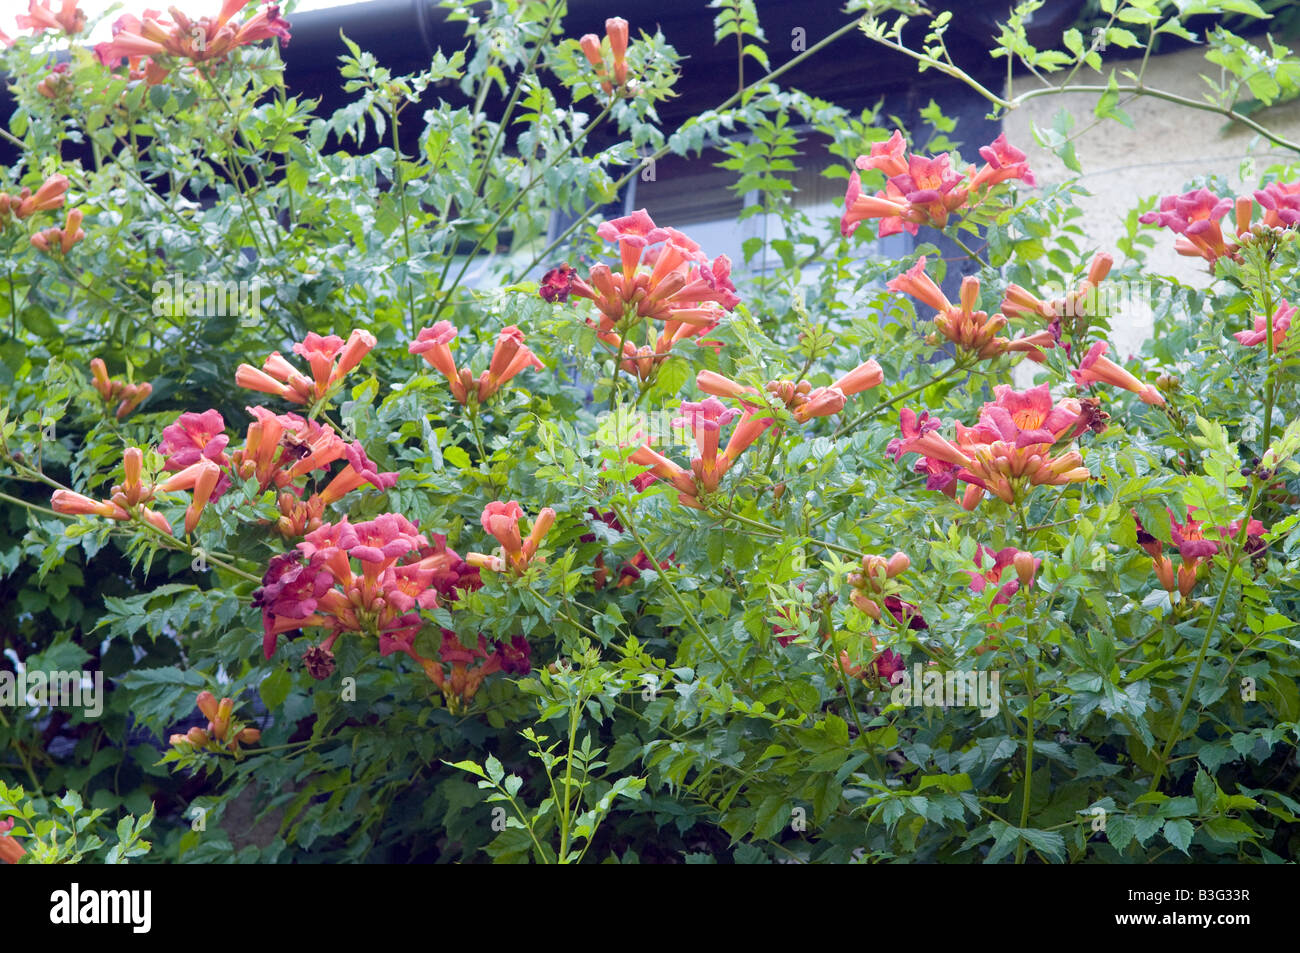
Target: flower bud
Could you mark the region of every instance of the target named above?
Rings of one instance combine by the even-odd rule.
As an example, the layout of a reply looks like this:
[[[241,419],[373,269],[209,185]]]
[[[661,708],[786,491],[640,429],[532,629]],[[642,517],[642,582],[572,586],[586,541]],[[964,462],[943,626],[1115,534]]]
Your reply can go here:
[[[1171,593],[1177,590],[1173,566],[1169,558],[1161,555],[1153,558],[1153,566],[1158,580],[1163,588]]]
[[[859,590],[855,590],[851,596],[852,603],[858,608],[873,619],[878,621],[881,616],[881,611],[879,605]]]
[[[1093,259],[1090,265],[1087,278],[1094,286],[1100,283],[1109,274],[1114,262],[1113,256],[1105,252],[1099,252]]]
[[[228,730],[231,716],[233,711],[233,700],[228,697],[223,697],[218,706],[217,715],[214,719],[213,734],[219,740],[224,740]]]
[[[215,721],[218,713],[218,704],[216,698],[210,691],[204,690],[198,694],[196,701],[199,709],[206,718]]]
[[[1038,562],[1031,553],[1022,551],[1017,553],[1013,560],[1013,564],[1018,578],[1021,585],[1027,587],[1032,585]]]
[[[887,576],[891,579],[905,571],[911,566],[910,558],[902,552],[897,552],[889,558],[887,565]]]

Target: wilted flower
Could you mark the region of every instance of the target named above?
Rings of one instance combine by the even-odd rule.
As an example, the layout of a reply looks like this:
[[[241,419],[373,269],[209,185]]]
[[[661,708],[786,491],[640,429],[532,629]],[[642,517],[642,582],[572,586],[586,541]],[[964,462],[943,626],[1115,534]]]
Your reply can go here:
[[[539,289],[539,295],[545,301],[553,303],[557,301],[563,302],[567,301],[577,272],[565,262],[545,273]]]

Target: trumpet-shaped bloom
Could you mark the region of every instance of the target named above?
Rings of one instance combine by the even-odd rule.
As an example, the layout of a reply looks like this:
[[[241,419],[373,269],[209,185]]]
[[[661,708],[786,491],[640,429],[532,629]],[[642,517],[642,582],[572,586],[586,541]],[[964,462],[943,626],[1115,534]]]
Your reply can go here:
[[[355,329],[346,342],[334,335],[323,337],[313,332],[308,333],[304,341],[294,345],[294,353],[307,359],[312,373],[310,378],[299,371],[277,351],[268,356],[260,370],[247,364],[238,365],[235,378],[237,386],[272,394],[290,402],[312,405],[328,397],[376,344],[374,336],[364,330]]]
[[[991,604],[1006,604],[1021,587],[1031,585],[1041,561],[1031,554],[1012,547],[1006,547],[996,552],[979,544],[974,558],[975,570],[968,570],[971,590],[981,594],[990,583],[999,587]],[[1003,583],[1003,575],[1009,575],[1013,577]]]
[[[512,325],[506,327],[499,333],[489,367],[480,378],[478,388],[478,401],[483,402],[498,391],[500,387],[526,368],[544,369],[544,365],[529,348],[524,345],[524,336],[517,326]]]
[[[579,41],[579,45],[584,55],[595,71],[596,76],[604,92],[610,94],[617,87],[621,89],[626,86],[628,73],[626,59],[629,37],[629,25],[623,18],[616,17],[605,20],[606,35],[608,39],[612,60],[612,71],[607,69],[600,38],[593,34],[584,34]]]
[[[152,385],[146,382],[138,384],[130,384],[112,379],[108,375],[106,365],[102,359],[96,357],[90,361],[93,385],[107,406],[117,402],[117,406],[114,412],[116,419],[122,420],[148,398],[152,392]]]
[[[489,367],[475,380],[468,368],[457,367],[449,345],[458,336],[455,327],[446,321],[442,321],[420,331],[416,339],[408,345],[408,352],[421,356],[448,379],[453,397],[463,405],[468,405],[471,395],[478,403],[489,399],[506,383],[526,368],[544,369],[544,365],[524,343],[524,336],[517,326],[508,326],[499,333]]]
[[[48,176],[34,194],[27,188],[22,189],[18,196],[7,196],[9,210],[21,221],[40,211],[50,211],[63,206],[69,185],[67,177],[61,174]]]
[[[985,159],[986,164],[972,176],[970,187],[973,192],[1012,179],[1018,179],[1032,187],[1037,183],[1026,161],[1026,153],[1010,145],[1006,140],[1005,133],[1001,133],[990,145],[979,148],[979,155]]]
[[[859,156],[855,164],[860,171],[878,171],[886,176],[885,188],[871,196],[864,193],[859,172],[851,173],[845,197],[845,210],[841,220],[841,235],[849,237],[864,220],[881,219],[877,236],[884,237],[904,231],[915,236],[921,224],[943,229],[951,216],[983,201],[995,186],[1012,179],[1019,179],[1032,187],[1034,179],[1025,160],[1025,154],[1007,143],[1004,134],[979,151],[987,163],[977,171],[973,166],[962,172],[955,171],[947,153],[930,158],[908,153],[901,133],[896,131],[887,142],[873,144],[869,156]]]
[[[44,253],[52,253],[56,250],[61,254],[66,256],[76,244],[85,238],[85,232],[80,226],[84,215],[80,209],[72,209],[67,214],[64,227],[51,227],[33,234],[30,240],[31,245]]]
[[[170,471],[180,470],[206,458],[223,467],[230,463],[225,451],[229,442],[223,418],[219,411],[212,409],[202,413],[184,412],[162,431],[163,439],[158,449],[165,458],[164,468]]]
[[[142,16],[124,15],[114,23],[111,40],[96,45],[95,54],[105,66],[114,66],[123,59],[140,57],[184,59],[195,65],[222,59],[237,47],[273,38],[285,44],[291,39],[290,24],[281,17],[279,5],[270,5],[243,21],[235,22],[233,18],[248,5],[249,0],[225,0],[217,14],[192,20],[174,6],[168,9],[174,20],[164,19],[158,11],[146,10]]]
[[[924,271],[926,259],[923,255],[914,266],[887,283],[888,290],[908,294],[938,311],[934,319],[935,327],[959,348],[986,359],[1012,352],[1022,352],[1033,360],[1042,362],[1045,358],[1041,350],[1054,347],[1055,335],[1046,330],[1014,339],[996,336],[1008,322],[1003,313],[990,316],[985,312],[975,310],[980,290],[980,281],[971,275],[962,280],[958,305],[951,303],[938,286]]]
[[[1219,257],[1236,257],[1238,246],[1227,242],[1222,233],[1221,220],[1235,205],[1233,199],[1216,196],[1207,189],[1203,188],[1180,195],[1162,197],[1158,210],[1146,213],[1139,218],[1140,222],[1169,228],[1179,236],[1175,243],[1175,249],[1179,254],[1190,257],[1200,257],[1213,264]]]
[[[1254,198],[1264,210],[1263,223],[1271,227],[1287,227],[1300,224],[1300,182],[1292,183],[1273,183],[1260,190],[1254,191]]]
[[[400,562],[430,545],[417,526],[399,514],[385,513],[368,522],[352,524],[345,519],[336,524],[324,524],[306,536],[294,552],[273,558],[254,602],[263,609],[264,651],[270,658],[279,634],[307,627],[325,627],[336,633],[352,632],[380,639],[413,637],[422,621],[411,609],[433,607],[437,597],[432,585],[434,572],[417,563]],[[356,573],[353,560],[361,570]]]
[[[380,472],[377,467],[368,457],[360,443],[353,442],[347,445],[346,451],[347,467],[336,475],[319,495],[323,503],[328,504],[335,502],[350,492],[368,483],[382,492],[391,489],[399,479],[396,472]]]
[[[1072,369],[1071,373],[1075,381],[1080,387],[1097,382],[1106,383],[1136,393],[1144,403],[1159,406],[1165,403],[1164,398],[1154,386],[1143,383],[1127,370],[1104,357],[1109,347],[1105,342],[1096,342],[1089,350],[1078,369]]]
[[[70,36],[76,36],[84,30],[87,20],[86,13],[78,8],[78,0],[61,0],[61,4],[57,12],[53,9],[54,0],[29,0],[27,15],[19,14],[16,19],[16,24],[19,29],[31,29],[35,34],[50,30],[59,30]]]
[[[774,422],[774,418],[761,416],[753,407],[746,405],[742,411],[728,408],[713,396],[701,402],[683,402],[680,409],[682,415],[673,421],[673,425],[691,433],[697,452],[689,471],[654,450],[646,442],[635,448],[629,458],[630,462],[651,467],[649,474],[671,483],[678,491],[680,503],[701,510],[705,505],[699,501],[700,494],[716,492],[722,478],[738,459]],[[722,429],[739,417],[725,446],[719,453]]]
[[[994,389],[996,400],[983,406],[978,423],[970,428],[956,424],[956,442],[950,441],[913,414],[904,419],[904,437],[890,446],[896,459],[906,453],[919,453],[925,458],[955,467],[957,479],[969,485],[962,501],[964,507],[972,510],[987,491],[1012,504],[1033,486],[1066,484],[1087,481],[1091,476],[1077,450],[1051,455],[1056,443],[1074,438],[1088,426],[1080,401],[1069,397],[1053,405],[1047,384],[1020,393],[1003,384]]]
[[[610,43],[613,65],[613,74],[615,86],[623,86],[627,80],[627,73],[626,54],[629,38],[629,25],[627,21],[620,17],[606,19],[606,33]]]
[[[543,539],[556,520],[556,512],[548,506],[539,511],[527,537],[522,536],[520,522],[524,517],[523,510],[516,501],[503,502],[495,501],[486,505],[481,517],[483,529],[497,539],[502,551],[502,556],[468,553],[465,559],[469,564],[497,572],[511,571],[517,574],[522,574],[536,554]]]
[[[1273,314],[1271,322],[1263,316],[1255,316],[1253,330],[1235,332],[1233,336],[1241,344],[1247,346],[1258,346],[1268,341],[1270,324],[1272,333],[1271,350],[1276,351],[1281,349],[1288,333],[1298,307],[1284,300]]]
[[[897,598],[897,585],[892,580],[909,569],[912,563],[906,553],[896,552],[888,558],[875,554],[867,554],[862,557],[860,569],[848,574],[847,581],[853,591],[850,598],[853,604],[876,621],[882,617],[881,601],[901,623],[905,605],[911,611],[915,608]],[[894,604],[890,606],[889,599],[894,596]]]

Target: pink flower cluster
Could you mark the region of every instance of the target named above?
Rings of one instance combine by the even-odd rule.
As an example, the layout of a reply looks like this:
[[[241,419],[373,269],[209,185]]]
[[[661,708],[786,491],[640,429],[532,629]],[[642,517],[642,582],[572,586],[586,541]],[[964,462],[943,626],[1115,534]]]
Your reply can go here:
[[[544,369],[544,365],[524,343],[524,336],[517,326],[507,326],[499,333],[489,366],[475,379],[468,367],[457,367],[449,345],[459,335],[456,329],[449,321],[440,321],[431,327],[423,329],[407,347],[410,353],[419,355],[448,379],[453,397],[464,406],[472,399],[479,403],[486,401],[506,383],[527,368]]]
[[[902,133],[896,130],[887,142],[873,144],[869,155],[857,157],[856,164],[860,171],[878,170],[886,176],[886,188],[872,196],[864,194],[858,171],[851,174],[845,198],[845,211],[841,220],[841,235],[851,236],[863,220],[881,219],[878,235],[884,237],[904,231],[916,236],[920,224],[942,229],[948,224],[949,217],[984,201],[996,185],[1017,178],[1032,187],[1035,183],[1024,153],[1007,143],[1004,133],[979,151],[986,163],[978,169],[973,166],[960,173],[952,168],[951,159],[946,153],[930,158],[908,153]]]
[[[244,363],[238,366],[235,378],[237,386],[274,395],[291,402],[310,406],[319,403],[333,393],[348,373],[355,368],[376,344],[375,336],[366,331],[356,328],[345,342],[336,335],[321,336],[313,332],[308,333],[303,342],[293,344],[294,353],[306,359],[311,369],[311,377],[304,375],[276,350],[266,359],[261,370]]]
[[[602,223],[597,230],[598,236],[619,246],[621,268],[616,269],[602,263],[593,267],[587,280],[580,279],[569,265],[561,265],[544,275],[540,295],[548,301],[563,301],[572,296],[594,301],[601,317],[587,322],[597,328],[598,338],[619,357],[622,369],[641,380],[649,379],[678,343],[707,334],[741,301],[731,280],[731,261],[724,254],[710,260],[695,241],[673,228],[659,228],[643,209],[629,215]],[[641,343],[635,327],[645,320],[662,322],[662,329],[650,324]]]
[[[105,66],[115,66],[120,60],[142,57],[184,59],[196,65],[220,59],[239,46],[274,38],[287,44],[291,38],[288,22],[281,17],[279,5],[272,4],[245,20],[235,22],[234,17],[248,6],[251,0],[224,0],[217,15],[191,20],[174,6],[168,9],[173,20],[164,19],[158,11],[146,10],[140,18],[126,13],[113,24],[111,41],[95,45],[95,53]]]
[[[337,523],[327,523],[307,535],[294,551],[273,557],[253,600],[263,615],[265,657],[272,657],[279,634],[309,627],[324,627],[333,632],[325,647],[331,647],[336,636],[349,632],[380,639],[381,651],[390,642],[402,647],[412,640],[422,624],[417,609],[434,607],[437,603],[433,564],[424,565],[419,554],[423,549],[434,549],[415,524],[398,514],[386,514],[354,525],[345,517]],[[440,563],[446,559],[435,554],[428,557]]]
[[[1020,393],[1005,384],[993,388],[997,399],[982,406],[978,423],[970,429],[957,422],[955,443],[938,434],[939,421],[904,410],[901,416],[903,437],[889,445],[889,452],[896,460],[906,453],[919,453],[923,459],[916,471],[930,474],[929,486],[955,496],[955,480],[968,484],[961,505],[971,511],[988,492],[1013,505],[1033,485],[1062,485],[1089,480],[1091,475],[1077,449],[1052,455],[1057,444],[1072,439],[1089,427],[1090,417],[1078,400],[1068,397],[1053,405],[1047,384]]]
[[[1263,226],[1275,229],[1293,227],[1300,224],[1300,182],[1287,183],[1272,183],[1254,192],[1252,196],[1221,197],[1204,188],[1162,198],[1157,210],[1146,213],[1139,218],[1140,222],[1169,228],[1177,234],[1175,249],[1180,255],[1204,258],[1212,267],[1219,258],[1239,259],[1239,242],[1251,233],[1255,202],[1263,210],[1259,221]],[[1234,211],[1235,242],[1224,237],[1221,221],[1229,211]]]
[[[692,458],[690,471],[685,469],[651,448],[647,442],[634,449],[629,458],[631,462],[650,467],[649,476],[670,482],[677,490],[679,502],[692,508],[706,509],[700,495],[716,492],[723,477],[747,448],[753,444],[774,421],[772,417],[762,417],[751,407],[747,406],[741,411],[727,408],[720,400],[710,397],[701,402],[683,402],[680,407],[681,417],[674,419],[672,426],[685,429],[692,434],[698,454]],[[739,418],[724,449],[720,452],[722,428]]]
[[[264,653],[270,659],[280,635],[312,626],[330,630],[327,638],[304,653],[304,664],[316,679],[326,678],[334,671],[333,645],[346,632],[376,638],[381,657],[401,652],[415,660],[455,708],[473,698],[484,678],[496,671],[525,675],[531,669],[529,644],[521,635],[491,647],[481,634],[476,647],[464,647],[451,630],[444,629],[437,659],[425,657],[415,650],[415,640],[424,625],[419,611],[457,600],[461,591],[480,587],[479,571],[446,546],[445,537],[435,536],[432,544],[413,522],[391,512],[355,525],[346,520],[321,526],[299,543],[295,551],[273,557],[252,603],[263,611]]]
[[[979,278],[968,276],[962,280],[958,305],[951,303],[938,286],[925,272],[927,258],[923,255],[912,268],[888,282],[886,287],[891,291],[908,294],[938,311],[934,319],[935,327],[959,348],[973,354],[980,359],[987,359],[1013,352],[1025,353],[1030,359],[1039,362],[1045,360],[1042,349],[1055,347],[1056,336],[1050,330],[1041,330],[1030,335],[1011,339],[995,336],[1007,323],[1007,317],[999,313],[990,317],[986,312],[975,310],[980,290]]]

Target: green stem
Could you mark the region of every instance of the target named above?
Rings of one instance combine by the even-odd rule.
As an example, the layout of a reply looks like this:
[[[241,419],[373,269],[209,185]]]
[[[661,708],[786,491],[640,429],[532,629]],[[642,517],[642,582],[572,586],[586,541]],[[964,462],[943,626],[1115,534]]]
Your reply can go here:
[[[396,102],[391,102],[389,111],[394,155],[394,173],[399,199],[402,223],[405,263],[409,271],[412,254],[411,250],[409,220],[406,183],[401,166],[402,156],[398,131],[398,113]],[[408,273],[405,281],[411,337],[418,335],[418,328],[415,310],[414,293]]]
[[[812,46],[774,70],[770,71],[752,84],[729,98],[709,112],[715,114],[728,109],[741,100],[750,91],[774,80],[838,39],[856,29],[864,18],[859,17],[832,32]],[[591,204],[567,229],[535,256],[522,273],[531,272],[540,262],[544,261],[590,218],[600,209],[601,203]],[[671,152],[671,147],[666,144],[640,161],[627,173],[613,184],[611,191],[616,194],[644,168],[646,163],[655,161]]]
[[[473,194],[477,197],[485,182],[498,146],[511,117],[527,78],[534,74],[544,45],[549,39],[555,24],[566,4],[558,2],[553,5],[550,17],[538,41],[530,60],[523,73],[515,83],[513,91],[485,156],[473,188]]]
[[[450,286],[446,286],[446,279],[454,259],[454,247],[448,255],[438,282],[440,300],[431,320],[435,324],[451,300],[452,294],[459,286],[469,268],[488,240],[495,236],[500,226],[532,189],[535,184],[543,179],[547,173],[564,159],[575,152],[588,134],[606,118],[612,107],[612,101],[590,122],[583,129],[569,145],[568,149],[561,152],[535,177],[530,177],[530,181],[511,199],[489,226],[466,257],[465,261]]]
[[[11,744],[17,753],[37,795],[43,797],[43,791],[23,746],[14,733],[11,737]],[[8,732],[11,727],[10,722],[4,714],[3,710],[0,710],[0,722]]]
[[[1026,746],[1025,775],[1023,789],[1023,800],[1020,817],[1019,826],[1022,830],[1027,827],[1032,787],[1034,752],[1034,743],[1036,731],[1034,719],[1034,707],[1036,699],[1036,686],[1033,674],[1033,661],[1027,657],[1024,676],[1028,693],[1025,715],[1026,729]],[[1022,864],[1024,860],[1025,842],[1022,837],[1017,843],[1016,864]]]
[[[562,808],[561,838],[560,842],[559,863],[564,864],[567,860],[567,852],[570,831],[572,770],[576,743],[576,736],[579,723],[582,700],[579,698],[576,703],[570,706],[570,721],[564,783],[564,796]]]
[[[832,439],[838,439],[885,410],[910,397],[940,382],[960,370],[965,369],[966,365],[963,361],[955,361],[944,371],[872,408],[842,426],[832,435]]]
[[[743,685],[752,695],[754,690],[749,681],[741,676],[719,649],[717,645],[700,623],[695,613],[689,609],[673,584],[668,573],[663,568],[658,568],[657,574],[686,620],[690,623],[708,647],[717,662],[734,682]],[[660,563],[651,552],[627,514],[615,503],[611,502],[611,506],[620,522],[628,531],[652,565],[660,567]]]
[[[1251,519],[1263,482],[1257,479],[1254,483],[1241,523],[1240,530],[1227,565],[1224,579],[1207,623],[1206,632],[1199,650],[1196,662],[1175,718],[1172,723],[1170,735],[1163,749],[1149,788],[1149,793],[1156,792],[1163,777],[1173,749],[1182,736],[1182,724],[1198,682],[1201,670],[1223,609],[1238,561],[1244,549]]]

